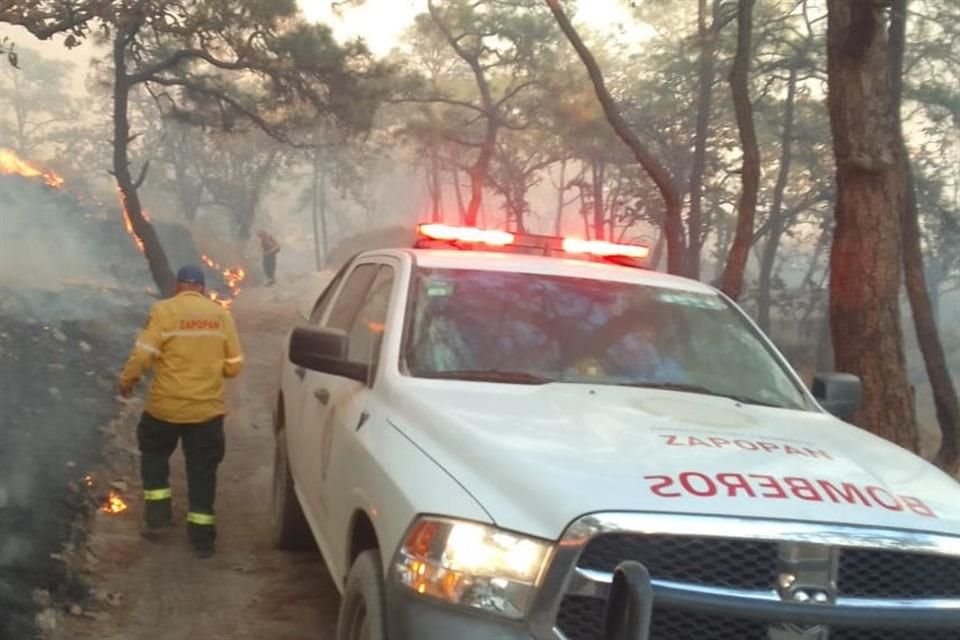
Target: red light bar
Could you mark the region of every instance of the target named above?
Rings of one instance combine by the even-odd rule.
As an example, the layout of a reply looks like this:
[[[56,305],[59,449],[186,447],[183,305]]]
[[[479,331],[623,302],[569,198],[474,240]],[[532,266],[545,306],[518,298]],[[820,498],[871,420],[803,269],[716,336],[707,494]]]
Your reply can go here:
[[[628,244],[619,244],[596,240],[585,240],[577,238],[564,238],[562,245],[564,251],[569,253],[588,254],[604,257],[612,257],[616,256],[640,259],[646,259],[649,254],[649,248],[645,246]]]
[[[421,236],[434,240],[442,241],[484,244],[494,246],[506,246],[514,243],[515,237],[513,233],[500,230],[491,230],[468,227],[458,227],[435,223],[426,223],[418,226],[418,231]]]

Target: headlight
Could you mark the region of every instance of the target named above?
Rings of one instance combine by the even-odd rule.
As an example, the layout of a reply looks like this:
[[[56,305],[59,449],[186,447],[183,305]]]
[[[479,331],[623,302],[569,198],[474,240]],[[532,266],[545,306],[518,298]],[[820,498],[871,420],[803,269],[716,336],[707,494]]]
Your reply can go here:
[[[423,517],[414,524],[399,552],[396,569],[399,580],[417,593],[514,618],[522,618],[527,612],[551,555],[552,545],[548,542],[503,531],[489,526],[468,522]]]

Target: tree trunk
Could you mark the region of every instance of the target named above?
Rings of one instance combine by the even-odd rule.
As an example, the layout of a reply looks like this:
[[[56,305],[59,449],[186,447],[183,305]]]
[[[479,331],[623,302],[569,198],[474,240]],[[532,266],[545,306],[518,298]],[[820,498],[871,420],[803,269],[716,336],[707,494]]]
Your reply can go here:
[[[828,102],[836,165],[837,199],[830,271],[830,317],[837,370],[858,375],[863,382],[863,402],[853,422],[914,452],[919,444],[913,393],[907,378],[898,296],[901,279],[901,212],[904,206],[905,180],[893,104],[894,95],[889,72],[889,49],[883,23],[883,13],[870,1],[828,0]]]
[[[786,219],[783,213],[783,196],[790,178],[790,165],[793,158],[793,125],[797,94],[797,69],[800,61],[794,60],[790,67],[790,77],[787,83],[787,97],[783,112],[783,133],[780,137],[780,166],[777,176],[777,181],[773,189],[773,201],[770,206],[770,223],[763,244],[763,251],[760,257],[760,290],[757,299],[757,324],[766,332],[770,327],[770,289],[773,279],[773,266],[776,261],[781,239],[786,228]]]
[[[790,68],[784,112],[784,119],[781,140],[781,152],[777,179],[774,189],[770,213],[769,227],[764,241],[759,270],[758,324],[765,333],[769,328],[771,305],[771,289],[773,269],[781,238],[786,226],[786,221],[783,212],[783,200],[791,169],[796,90],[799,61],[794,60]]]
[[[319,151],[314,151],[313,158],[313,169],[311,185],[311,217],[314,239],[315,261],[315,265],[318,272],[322,270],[322,262],[320,245],[321,241],[319,226],[319,179],[320,175],[319,158]]]
[[[324,172],[320,172],[318,188],[319,194],[319,205],[318,205],[323,254],[322,265],[326,266],[328,255],[329,257],[329,237],[327,211],[327,197],[326,176]]]
[[[494,123],[488,121],[487,131],[477,159],[469,172],[471,183],[471,197],[465,215],[465,225],[476,227],[482,202],[484,185],[489,172],[490,164],[494,153],[498,129]]]
[[[256,216],[257,199],[255,197],[250,199],[245,199],[239,202],[235,211],[237,223],[236,238],[245,245],[252,235],[252,231]]]
[[[452,168],[453,177],[453,181],[458,210],[459,220],[461,224],[465,224],[466,216],[466,210],[462,193],[462,189],[460,179],[460,172],[456,165]]]
[[[744,275],[751,247],[753,243],[755,212],[759,187],[760,169],[760,158],[748,85],[750,61],[752,56],[752,14],[755,0],[740,0],[738,11],[738,40],[736,56],[730,76],[730,81],[740,135],[743,155],[741,175],[742,191],[738,206],[737,221],[734,239],[722,278],[721,288],[732,300],[737,300],[742,292]],[[699,265],[699,249],[696,258]]]
[[[927,375],[930,382],[941,433],[941,444],[935,460],[938,465],[949,471],[956,471],[960,462],[960,403],[954,387],[937,327],[934,309],[927,286],[922,249],[918,207],[913,172],[902,128],[901,108],[903,63],[906,44],[907,0],[894,0],[890,28],[890,72],[893,96],[892,108],[901,150],[902,168],[906,177],[905,203],[901,210],[904,273],[907,293],[910,301],[918,344],[924,359]]]
[[[605,240],[605,217],[604,194],[604,162],[595,160],[592,163],[592,188],[593,210],[593,235],[596,240]]]
[[[654,270],[659,270],[660,264],[661,263],[665,245],[665,236],[662,232],[658,237],[652,249],[649,264],[650,268]]]
[[[680,198],[672,177],[663,164],[658,161],[646,147],[624,119],[605,84],[602,72],[593,55],[585,45],[560,4],[559,0],[545,0],[559,26],[578,54],[587,71],[608,121],[618,136],[631,150],[637,161],[650,177],[659,190],[664,203],[664,222],[663,227],[667,248],[668,272],[672,274],[682,274],[684,270],[684,245]]]
[[[443,222],[443,217],[441,203],[442,191],[439,162],[436,149],[435,142],[431,142],[430,153],[430,164],[428,178],[428,187],[432,200],[431,221],[435,223]]]
[[[715,73],[715,59],[718,0],[712,0],[711,23],[707,22],[707,0],[699,0],[698,17],[698,31],[700,46],[700,53],[698,67],[698,97],[693,156],[689,183],[690,201],[686,265],[686,275],[697,280],[700,276],[700,254],[702,243],[702,196],[706,159],[706,152],[712,103],[712,90]]]
[[[144,216],[136,185],[129,171],[128,147],[130,139],[129,112],[129,93],[131,86],[126,76],[125,45],[128,35],[125,31],[116,32],[113,47],[114,76],[113,151],[113,171],[120,195],[120,202],[123,212],[145,255],[151,274],[160,294],[165,297],[173,295],[175,288],[175,278],[166,255],[153,226]]]
[[[566,179],[567,160],[565,157],[561,162],[555,219],[555,236],[563,236],[563,218],[565,203]]]

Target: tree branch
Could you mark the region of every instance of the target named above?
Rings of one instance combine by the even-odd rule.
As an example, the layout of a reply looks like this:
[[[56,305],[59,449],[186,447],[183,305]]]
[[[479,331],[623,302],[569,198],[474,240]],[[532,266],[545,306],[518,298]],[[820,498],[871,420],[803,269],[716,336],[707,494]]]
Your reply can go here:
[[[683,238],[680,201],[677,189],[669,172],[653,155],[641,141],[622,116],[605,83],[601,69],[573,26],[558,0],[545,0],[561,29],[578,54],[587,70],[595,89],[596,95],[611,126],[624,143],[630,148],[638,162],[648,174],[659,190],[664,202],[665,213],[664,230],[668,247],[668,272],[676,274],[683,273]]]
[[[218,68],[226,70],[242,70],[250,68],[250,64],[241,58],[232,62],[217,59],[205,51],[198,49],[183,49],[174,53],[165,59],[147,66],[135,73],[127,76],[130,83],[135,84],[153,80],[157,74],[175,67],[181,62],[187,60],[202,60]]]
[[[537,81],[527,81],[517,86],[505,93],[503,97],[494,104],[498,108],[514,97],[526,88],[536,85]]]
[[[419,98],[412,97],[388,99],[383,102],[390,104],[402,104],[406,103],[421,104],[432,104],[437,103],[460,107],[471,110],[486,115],[486,113],[482,107],[468,102],[442,96],[431,96],[427,97]]]
[[[244,106],[239,101],[223,92],[209,87],[201,86],[184,79],[173,78],[153,77],[148,82],[166,86],[175,86],[184,88],[190,91],[205,95],[227,104],[273,139],[298,148],[313,148],[313,145],[300,145],[291,142],[288,137],[255,112]]]

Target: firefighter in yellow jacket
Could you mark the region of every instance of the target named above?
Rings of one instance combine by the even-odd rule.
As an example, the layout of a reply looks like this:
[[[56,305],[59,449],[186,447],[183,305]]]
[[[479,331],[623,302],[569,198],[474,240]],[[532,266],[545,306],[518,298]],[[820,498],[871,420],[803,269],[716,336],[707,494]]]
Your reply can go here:
[[[172,525],[172,497],[169,479],[169,458],[181,440],[186,461],[189,501],[187,520],[188,535],[199,557],[208,557],[213,554],[215,535],[214,505],[217,468],[224,455],[225,379],[239,375],[244,360],[234,322],[229,312],[206,297],[204,275],[200,267],[184,266],[177,274],[176,296],[153,305],[146,328],[140,335],[120,377],[120,394],[127,398],[148,368],[154,368],[154,376],[137,433],[141,459],[141,473],[145,503],[146,537],[153,537]]]

